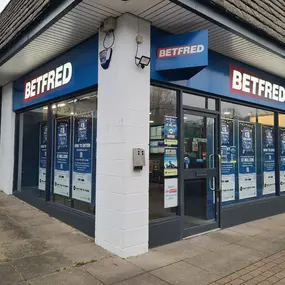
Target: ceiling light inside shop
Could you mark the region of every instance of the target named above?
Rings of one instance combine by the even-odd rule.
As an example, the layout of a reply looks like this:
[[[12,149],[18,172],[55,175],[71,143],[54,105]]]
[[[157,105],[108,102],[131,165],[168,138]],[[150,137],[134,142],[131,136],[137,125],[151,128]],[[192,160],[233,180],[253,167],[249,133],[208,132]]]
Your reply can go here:
[[[150,124],[153,124],[155,122],[151,120],[150,122],[149,120]]]
[[[61,103],[57,105],[59,106],[57,107],[63,107],[67,105],[65,103]]]
[[[226,111],[225,113],[224,111],[224,115],[230,115],[232,113],[228,111]]]
[[[52,109],[56,109],[57,106],[56,105],[52,105]]]
[[[187,117],[184,117],[184,120],[187,120]]]
[[[42,108],[45,110],[47,110],[49,108],[46,106]]]
[[[74,115],[74,112],[71,112],[70,115]]]

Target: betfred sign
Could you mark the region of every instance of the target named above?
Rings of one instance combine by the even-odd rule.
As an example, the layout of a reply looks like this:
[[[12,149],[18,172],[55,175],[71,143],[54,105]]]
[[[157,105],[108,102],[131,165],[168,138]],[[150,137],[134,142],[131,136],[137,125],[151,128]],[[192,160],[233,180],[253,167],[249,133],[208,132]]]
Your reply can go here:
[[[159,76],[170,81],[188,80],[199,72],[208,65],[208,31],[204,30],[189,33],[172,35],[163,35],[157,40],[155,46],[157,48],[152,50],[152,67],[155,67],[155,71],[159,73]]]
[[[203,52],[205,48],[204,45],[183,45],[185,46],[180,46],[163,48],[159,48],[158,51],[157,58],[160,59],[167,58],[171,58],[179,56],[186,56],[194,54]]]
[[[62,65],[61,65],[50,71],[30,80],[25,81],[24,96],[24,102],[32,100],[45,94],[46,93],[54,90],[69,83],[72,77],[72,63],[68,62]]]
[[[285,90],[284,86],[282,86],[273,82],[265,80],[265,79],[252,72],[242,68],[234,66],[235,65],[230,65],[230,91],[241,95],[252,96],[258,98],[267,100],[271,100],[279,102],[285,102]]]

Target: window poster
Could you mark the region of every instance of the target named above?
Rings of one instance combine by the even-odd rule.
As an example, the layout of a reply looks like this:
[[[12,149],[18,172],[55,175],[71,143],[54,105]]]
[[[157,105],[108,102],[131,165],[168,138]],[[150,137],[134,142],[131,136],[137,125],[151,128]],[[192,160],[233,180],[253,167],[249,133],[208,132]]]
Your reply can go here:
[[[166,178],[164,182],[164,208],[168,208],[177,207],[178,205],[178,179],[176,178]]]
[[[165,145],[171,145],[176,146],[178,143],[178,132],[177,117],[165,116],[164,119],[164,133]]]
[[[255,125],[251,123],[239,122],[239,182],[239,199],[244,199],[258,196],[257,195],[256,178],[256,167],[255,146],[256,148],[255,141],[256,137],[255,132]]]
[[[263,195],[275,193],[275,158],[274,137],[274,127],[272,126],[267,126],[263,125],[262,128],[262,141],[263,163]]]
[[[285,128],[280,128],[280,164],[280,192],[285,192]]]
[[[87,114],[74,117],[74,131],[73,154],[73,165],[72,198],[89,203],[91,203],[92,195],[92,187],[93,147],[93,112]]]
[[[55,140],[56,138],[55,147],[55,161],[54,166],[55,164],[54,175],[54,193],[60,195],[69,197],[70,181],[70,117],[66,118],[61,118],[56,120],[55,131]]]
[[[164,176],[174,176],[178,175],[178,156],[177,147],[165,147],[164,152]]]
[[[231,201],[235,200],[235,179],[236,151],[236,147],[234,146],[233,125],[233,120],[223,119],[221,121],[221,161],[222,183],[222,202]]]
[[[39,170],[38,185],[38,189],[44,191],[45,191],[46,185],[46,168],[47,148],[47,123],[42,123],[40,124],[39,141]]]

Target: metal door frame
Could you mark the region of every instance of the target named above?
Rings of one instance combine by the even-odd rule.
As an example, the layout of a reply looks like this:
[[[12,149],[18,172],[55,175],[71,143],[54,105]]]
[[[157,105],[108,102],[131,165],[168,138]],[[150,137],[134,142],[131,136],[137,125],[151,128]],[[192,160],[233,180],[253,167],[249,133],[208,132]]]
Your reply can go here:
[[[220,156],[219,158],[220,150],[220,129],[219,125],[220,119],[219,112],[205,109],[192,108],[188,106],[184,106],[181,104],[180,112],[180,116],[179,153],[179,171],[180,175],[179,179],[180,199],[180,207],[179,207],[181,217],[180,222],[181,234],[182,238],[208,231],[219,228],[220,226],[221,194],[220,190],[221,186],[221,173]],[[195,226],[184,230],[184,221],[185,217],[184,206],[184,183],[185,179],[184,158],[184,112],[187,111],[193,115],[212,118],[216,120],[215,125],[215,136],[214,140],[215,146],[214,145],[218,163],[216,167],[217,175],[215,190],[216,220],[212,223],[207,223],[209,224]],[[195,169],[192,170],[195,171]]]

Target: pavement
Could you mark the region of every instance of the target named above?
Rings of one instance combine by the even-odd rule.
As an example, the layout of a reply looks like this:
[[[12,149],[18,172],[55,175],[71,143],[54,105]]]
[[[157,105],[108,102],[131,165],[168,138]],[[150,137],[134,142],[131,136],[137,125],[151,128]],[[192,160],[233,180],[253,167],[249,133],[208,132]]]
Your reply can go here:
[[[258,284],[262,285],[273,284],[285,285],[285,214],[276,216],[191,238],[150,250],[147,254],[126,259],[122,259],[107,252],[95,244],[94,240],[12,196],[7,196],[0,191],[0,285],[7,285],[166,285],[170,284],[187,285],[200,285],[209,284],[213,285],[230,284]]]

